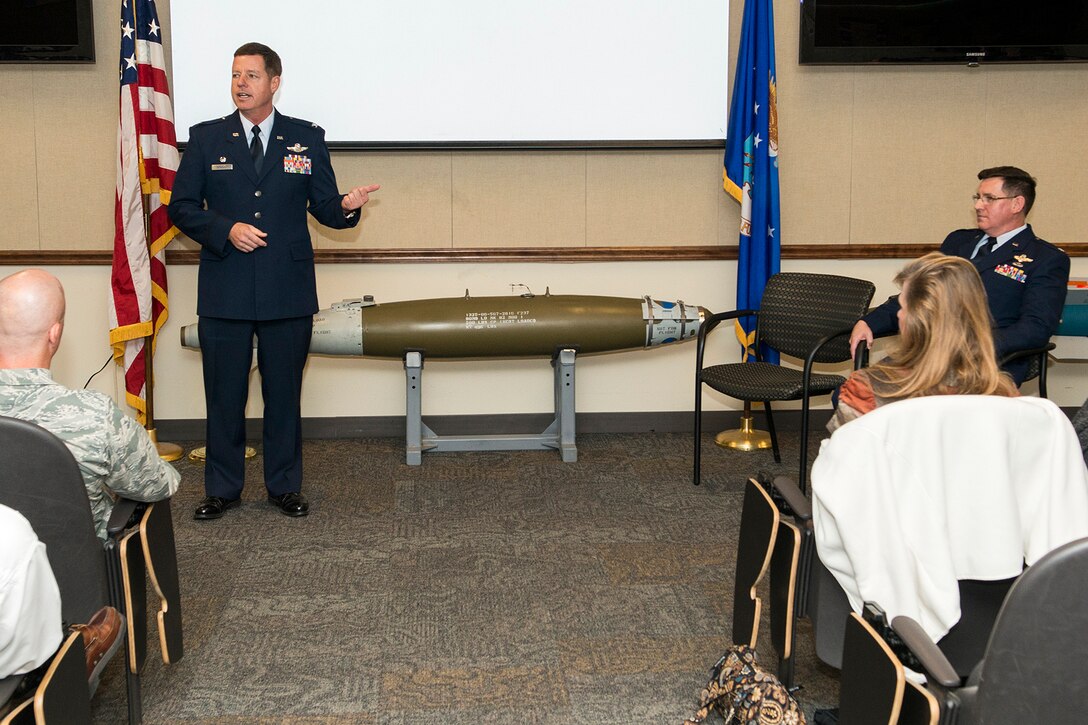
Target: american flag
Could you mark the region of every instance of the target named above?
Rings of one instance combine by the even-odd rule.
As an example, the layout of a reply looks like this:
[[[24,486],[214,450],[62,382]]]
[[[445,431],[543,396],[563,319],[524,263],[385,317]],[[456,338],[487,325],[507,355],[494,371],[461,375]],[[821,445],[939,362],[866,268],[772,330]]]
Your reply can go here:
[[[120,89],[115,216],[115,237],[112,272],[112,298],[110,306],[110,340],[116,362],[124,367],[127,403],[137,410],[140,422],[146,424],[146,336],[156,334],[167,318],[167,284],[164,249],[179,231],[168,220],[167,207],[179,160],[162,44],[162,31],[154,0],[121,0]]]

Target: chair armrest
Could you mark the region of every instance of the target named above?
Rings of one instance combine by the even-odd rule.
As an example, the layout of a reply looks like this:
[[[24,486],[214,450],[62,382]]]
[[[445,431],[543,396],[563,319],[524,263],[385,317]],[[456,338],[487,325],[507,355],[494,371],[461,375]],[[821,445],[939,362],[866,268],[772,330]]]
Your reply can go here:
[[[803,372],[806,382],[811,374],[812,367],[820,351],[824,346],[841,337],[848,336],[852,333],[853,327],[838,330],[829,334],[818,340],[809,352],[804,362]]]
[[[711,314],[703,322],[700,328],[699,337],[704,338],[723,321],[757,314],[758,310],[734,310],[734,311]]]
[[[789,508],[789,512],[784,511],[783,513],[791,513],[800,522],[808,526],[812,519],[812,512],[811,503],[800,490],[796,483],[791,478],[784,476],[776,476],[772,484],[773,488]]]
[[[701,374],[703,363],[707,336],[723,321],[756,314],[757,310],[735,310],[733,311],[713,314],[706,318],[700,326],[697,336],[696,367],[697,376]]]
[[[943,653],[915,620],[905,616],[897,616],[892,621],[892,628],[909,651],[915,656],[922,666],[927,678],[946,688],[958,687],[961,683],[961,678]]]
[[[1021,359],[1045,354],[1055,349],[1056,345],[1054,342],[1048,342],[1045,346],[1034,348],[1019,350],[1008,353],[1002,359],[998,361],[998,365],[1002,367],[1013,361]]]
[[[126,529],[135,524],[137,519],[147,507],[146,503],[121,497],[116,501],[107,525],[107,533],[111,538],[117,536]]]
[[[35,712],[34,722],[65,723],[79,725],[91,723],[90,692],[88,688],[86,654],[82,632],[73,632],[67,636],[56,653],[35,693],[35,710],[41,713]]]
[[[868,366],[869,362],[869,349],[867,341],[864,338],[858,341],[854,354],[854,362],[853,369],[856,371]]]

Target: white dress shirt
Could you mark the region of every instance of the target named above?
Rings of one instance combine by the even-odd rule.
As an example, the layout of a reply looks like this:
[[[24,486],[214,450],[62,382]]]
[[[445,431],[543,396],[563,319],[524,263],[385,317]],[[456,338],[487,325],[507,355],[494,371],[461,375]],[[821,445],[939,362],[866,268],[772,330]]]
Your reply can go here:
[[[62,640],[62,622],[60,593],[46,554],[45,545],[39,541],[26,518],[13,509],[0,504],[0,678],[30,672],[48,660],[56,651]]]
[[[1011,239],[1027,228],[1026,224],[1015,229],[1000,235],[995,238],[985,234],[979,241],[971,255],[970,259],[975,259],[980,253],[980,251],[983,247],[992,245],[996,239],[997,245],[990,252],[996,251],[998,249]]]

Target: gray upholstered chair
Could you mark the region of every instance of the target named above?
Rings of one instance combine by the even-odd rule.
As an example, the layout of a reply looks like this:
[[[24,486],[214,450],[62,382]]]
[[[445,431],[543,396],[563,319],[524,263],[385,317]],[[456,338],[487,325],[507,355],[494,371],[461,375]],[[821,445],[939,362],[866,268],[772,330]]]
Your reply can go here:
[[[786,476],[775,479],[772,494],[795,519],[804,536],[794,611],[812,621],[817,657],[834,666],[842,667],[844,630],[851,602],[873,601],[893,615],[908,614],[925,620],[931,632],[939,630],[941,655],[957,678],[968,677],[982,658],[1010,585],[1021,576],[1024,561],[1033,563],[1051,549],[1088,534],[1088,476],[1072,426],[1064,413],[1049,401],[1032,397],[972,396],[930,396],[888,404],[840,428],[824,446],[814,469],[814,499],[812,504]]]
[[[904,616],[893,619],[891,627],[922,666],[930,687],[940,703],[942,723],[1017,725],[1024,723],[1071,724],[1085,722],[1085,704],[1088,700],[1088,670],[1083,665],[1083,654],[1088,648],[1088,610],[1083,595],[1088,589],[1088,537],[1063,545],[1036,561],[1012,586],[998,614],[981,663],[963,685],[957,671],[914,621]]]
[[[82,633],[77,631],[70,634],[61,644],[37,687],[23,701],[13,703],[11,708],[0,720],[0,725],[45,725],[51,723],[62,723],[66,725],[91,725],[90,693],[87,686],[86,671],[86,658]],[[2,703],[0,699],[0,712],[3,712]]]
[[[908,678],[903,665],[881,634],[887,623],[878,631],[868,619],[869,611],[867,607],[866,618],[852,611],[845,622],[845,637],[843,665],[840,682],[840,709],[838,719],[839,725],[937,725],[939,718],[939,704],[936,697],[923,686]]]
[[[801,539],[798,563],[791,569],[786,559],[776,562],[771,571],[771,621],[779,627],[803,617],[811,621],[816,656],[824,663],[836,668],[843,667],[846,630],[851,609],[847,596],[833,576],[818,558],[815,547],[811,505],[791,479],[782,476],[775,478],[770,491],[799,529]],[[940,641],[941,648],[961,677],[966,677],[980,660],[999,609],[1015,578],[993,581],[960,580],[959,585],[962,618]],[[782,637],[772,639],[780,659],[780,679],[792,685],[792,644],[793,626]],[[792,598],[785,582],[795,581]]]
[[[783,571],[794,569],[801,538],[796,526],[780,514],[763,483],[750,478],[746,484],[739,530],[735,579],[732,639],[734,643],[756,647],[761,620],[767,607],[758,593],[758,588],[776,561],[782,562],[776,569]],[[781,602],[773,611],[778,612],[784,623],[791,620],[792,606],[784,610]],[[780,629],[772,624],[772,638],[777,637]]]
[[[174,662],[182,657],[181,614],[175,547],[168,500],[146,505],[122,498],[116,504],[108,527],[109,537],[105,544],[97,537],[86,490],[76,461],[63,442],[47,430],[25,421],[0,415],[0,502],[24,515],[47,548],[47,555],[60,590],[63,620],[68,623],[86,623],[103,605],[113,605],[126,617],[126,673],[130,724],[142,721],[140,675],[147,653],[146,582],[149,577],[158,601],[156,609],[164,662]],[[92,693],[97,682],[89,683]]]

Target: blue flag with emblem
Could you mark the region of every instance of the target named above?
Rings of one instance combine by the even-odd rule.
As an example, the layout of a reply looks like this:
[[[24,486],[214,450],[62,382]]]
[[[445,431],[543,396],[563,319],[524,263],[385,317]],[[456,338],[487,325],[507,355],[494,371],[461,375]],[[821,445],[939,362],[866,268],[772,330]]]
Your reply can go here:
[[[780,269],[780,201],[778,177],[778,124],[772,0],[746,0],[730,110],[724,162],[724,189],[741,204],[737,291],[737,309],[758,309],[767,280]],[[737,319],[737,336],[744,348],[743,360],[753,359],[755,317]],[[777,353],[764,349],[764,360],[778,363]]]

